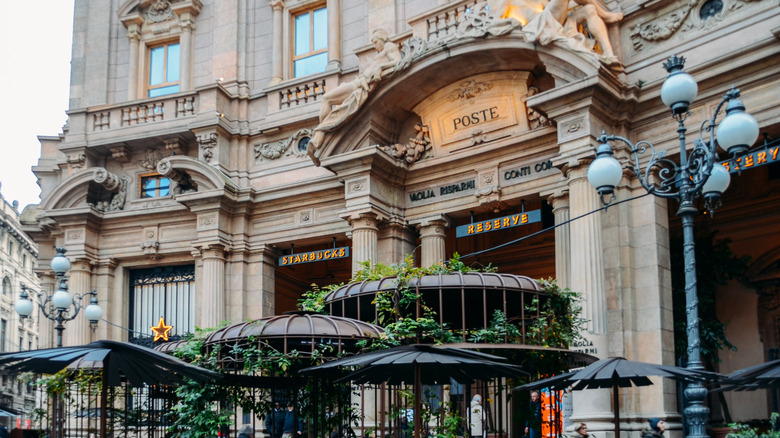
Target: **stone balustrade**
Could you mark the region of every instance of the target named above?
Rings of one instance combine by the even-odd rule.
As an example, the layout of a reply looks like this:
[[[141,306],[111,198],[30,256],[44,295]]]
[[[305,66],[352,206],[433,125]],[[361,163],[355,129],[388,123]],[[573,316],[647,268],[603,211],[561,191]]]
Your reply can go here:
[[[298,84],[278,91],[279,95],[279,105],[278,109],[284,109],[300,105],[306,103],[317,101],[321,95],[325,94],[326,88],[325,79],[321,78],[305,83]]]
[[[414,35],[427,41],[429,44],[442,42],[452,37],[455,33],[462,16],[481,1],[476,0],[463,0],[449,3],[410,20],[410,24],[414,30]]]
[[[89,132],[104,131],[119,128],[128,127],[167,120],[194,117],[197,104],[197,93],[192,93],[187,95],[178,94],[167,98],[148,99],[128,105],[116,106],[109,108],[102,108],[88,112],[87,121],[91,126],[86,127]]]

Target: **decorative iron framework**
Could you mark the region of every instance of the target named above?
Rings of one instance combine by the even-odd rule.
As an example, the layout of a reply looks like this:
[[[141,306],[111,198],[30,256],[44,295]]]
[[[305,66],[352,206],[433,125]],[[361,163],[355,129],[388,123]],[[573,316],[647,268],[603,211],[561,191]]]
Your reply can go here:
[[[182,335],[192,332],[195,327],[194,285],[195,279],[195,271],[193,265],[152,268],[132,271],[130,277],[130,328],[132,332],[129,341],[133,343],[150,346],[153,344],[151,327],[157,325],[160,317],[164,318],[167,324],[173,326],[168,340],[179,339]]]

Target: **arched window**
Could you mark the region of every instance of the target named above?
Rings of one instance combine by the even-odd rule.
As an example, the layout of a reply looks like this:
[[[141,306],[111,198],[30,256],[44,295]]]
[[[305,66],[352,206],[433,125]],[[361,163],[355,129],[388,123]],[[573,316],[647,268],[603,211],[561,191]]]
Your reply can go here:
[[[9,295],[12,293],[11,288],[11,284],[10,280],[6,277],[4,277],[2,283],[2,295]]]

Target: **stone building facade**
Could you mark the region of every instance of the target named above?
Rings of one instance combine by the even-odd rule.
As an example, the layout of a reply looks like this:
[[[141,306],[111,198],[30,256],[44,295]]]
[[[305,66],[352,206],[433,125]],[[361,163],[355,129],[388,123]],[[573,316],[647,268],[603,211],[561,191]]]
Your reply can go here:
[[[674,363],[671,269],[669,235],[679,224],[673,203],[649,195],[627,172],[616,194],[618,200],[636,198],[599,212],[600,200],[585,178],[602,130],[635,140],[645,139],[674,156],[678,143],[675,125],[659,96],[666,73],[660,64],[673,54],[682,54],[701,88],[688,120],[690,138],[733,83],[741,88],[743,100],[769,141],[780,135],[779,87],[780,12],[773,0],[640,0],[582,1],[567,13],[562,2],[443,0],[113,0],[76,0],[68,123],[59,137],[41,137],[42,157],[34,170],[43,189],[35,220],[25,224],[41,249],[42,265],[52,257],[54,245],[66,247],[72,262],[69,287],[77,294],[96,288],[108,321],[91,334],[85,321],[68,325],[66,344],[72,345],[98,338],[143,340],[162,316],[175,334],[289,311],[309,285],[345,282],[361,262],[395,263],[411,252],[423,266],[441,262],[456,252],[507,273],[556,278],[559,283],[583,294],[588,353],[659,363]],[[715,218],[701,217],[696,227],[718,230],[733,241],[734,252],[754,257],[747,278],[718,290],[719,313],[739,350],[722,354],[721,372],[764,361],[778,346],[777,278],[780,249],[777,244],[778,168],[769,164],[743,170],[733,181]],[[626,429],[643,427],[645,417],[678,418],[674,383],[659,382],[655,387],[621,393],[621,415]],[[591,430],[612,430],[609,394],[588,391],[575,397],[574,418],[588,421]],[[727,393],[734,418],[761,416],[770,408],[769,398]],[[54,281],[50,272],[40,272],[44,287]],[[528,236],[514,245],[495,247]]]
[[[39,290],[39,283],[35,271],[37,267],[38,246],[24,231],[21,222],[23,217],[18,210],[18,201],[13,201],[10,205],[0,193],[0,352],[12,352],[35,349],[42,346],[39,334],[41,321],[40,314],[36,312],[32,317],[21,322],[13,309],[23,285],[34,290]],[[0,425],[5,425],[10,429],[16,426],[15,419],[23,420],[22,413],[31,411],[35,401],[31,388],[19,381],[16,374],[0,372],[0,409],[5,412],[0,418]]]

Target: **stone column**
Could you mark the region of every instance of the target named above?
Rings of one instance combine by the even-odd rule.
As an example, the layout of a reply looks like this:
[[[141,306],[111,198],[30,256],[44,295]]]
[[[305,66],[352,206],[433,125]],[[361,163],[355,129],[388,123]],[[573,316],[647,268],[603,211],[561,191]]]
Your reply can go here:
[[[570,278],[571,273],[570,262],[570,225],[566,224],[555,228],[555,244],[556,278],[558,285],[562,288],[571,287]],[[556,225],[566,222],[570,219],[568,190],[562,190],[556,192],[548,197],[548,202],[552,207]]]
[[[327,70],[338,70],[341,66],[341,11],[340,0],[327,0],[328,28],[328,61]]]
[[[92,269],[90,261],[86,259],[79,259],[71,264],[71,268],[66,275],[68,278],[68,291],[74,298],[74,302],[76,301],[75,294],[83,295],[92,290]],[[65,330],[63,334],[63,346],[75,346],[84,345],[90,342],[91,332],[89,323],[84,316],[84,308],[82,308],[77,317],[71,321],[65,323]],[[85,307],[89,304],[89,298],[84,298],[78,303]]]
[[[396,220],[382,223],[379,230],[378,241],[378,262],[388,265],[401,262],[407,254],[411,254],[414,250],[416,246],[416,232],[409,226],[404,223],[400,220]]]
[[[588,344],[592,343],[592,347],[587,347],[587,352],[601,358],[608,357],[607,312],[602,243],[601,213],[595,213],[573,221],[570,225],[570,286],[583,295],[583,318],[587,319],[585,337]],[[600,390],[598,391],[575,391],[573,395],[574,410],[571,421],[587,421],[589,427],[596,430],[609,430],[614,427],[611,421],[613,415],[610,409],[611,390]],[[597,192],[590,186],[586,176],[588,162],[568,170],[570,212],[571,216],[576,217],[600,208]]]
[[[192,81],[192,54],[193,50],[192,37],[192,32],[195,26],[193,18],[189,12],[184,12],[180,18],[180,23],[182,31],[179,39],[181,52],[180,63],[180,91],[190,91],[192,88],[191,79]]]
[[[256,249],[251,250],[248,259],[248,264],[247,289],[245,293],[245,306],[243,318],[256,319],[267,316],[273,316],[275,313],[275,272],[278,258],[278,254],[275,249],[268,245],[262,244]]]
[[[283,16],[284,2],[281,0],[271,0],[269,4],[272,9],[273,13],[272,46],[272,78],[268,86],[279,84],[283,79]]]
[[[140,24],[134,23],[128,24],[128,31],[127,36],[129,40],[130,48],[128,72],[128,100],[135,100],[139,98],[138,93],[138,79],[140,40]]]
[[[127,327],[127,324],[124,322],[127,317],[124,302],[124,296],[120,294],[115,294],[113,290],[115,270],[117,266],[116,260],[112,259],[98,261],[96,268],[95,284],[95,289],[98,295],[98,303],[103,310],[104,314],[103,318],[119,324]],[[101,339],[123,339],[124,335],[120,328],[110,325],[103,321],[100,321],[90,340],[95,341]],[[89,303],[87,299],[85,304]]]
[[[201,310],[200,323],[201,327],[209,328],[218,326],[225,318],[225,267],[226,261],[224,248],[219,245],[208,245],[201,248],[200,252],[202,261],[201,294],[198,306]]]
[[[444,262],[446,258],[445,248],[446,230],[449,226],[451,222],[449,218],[443,215],[423,219],[417,227],[420,231],[421,245],[421,254],[420,267],[429,267]]]
[[[353,274],[357,272],[362,268],[361,263],[367,261],[373,264],[378,260],[378,247],[377,243],[378,237],[378,226],[377,215],[372,213],[363,213],[348,219],[352,230],[352,246]]]

